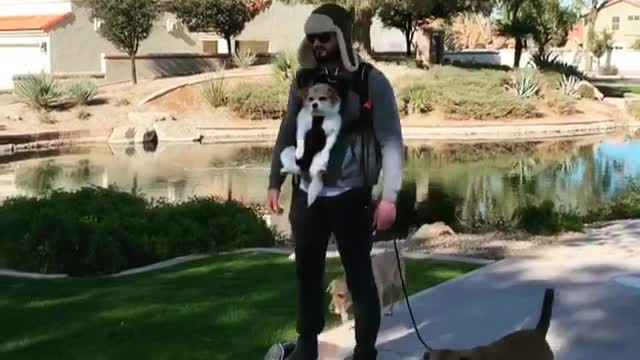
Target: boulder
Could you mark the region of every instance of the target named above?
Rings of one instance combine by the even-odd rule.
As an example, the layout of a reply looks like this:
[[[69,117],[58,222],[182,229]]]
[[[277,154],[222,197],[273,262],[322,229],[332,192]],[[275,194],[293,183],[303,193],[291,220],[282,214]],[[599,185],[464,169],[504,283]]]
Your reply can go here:
[[[445,236],[453,236],[457,234],[448,226],[443,222],[437,222],[435,223],[422,225],[416,233],[412,237],[413,240],[428,240],[438,238]]]
[[[591,83],[583,80],[578,83],[577,88],[577,93],[583,98],[591,99],[595,99],[601,101],[604,99],[604,95]]]
[[[14,144],[6,144],[4,145],[0,145],[0,155],[11,155],[15,152],[15,148]]]
[[[163,142],[184,142],[188,143],[197,142],[202,138],[202,134],[197,131],[197,129],[192,126],[186,126],[177,122],[163,122],[154,124],[154,128],[157,134],[158,141]]]
[[[132,126],[121,126],[113,129],[113,131],[108,140],[108,144],[128,144],[145,143],[150,142],[157,141],[157,134],[153,128],[140,127]]]

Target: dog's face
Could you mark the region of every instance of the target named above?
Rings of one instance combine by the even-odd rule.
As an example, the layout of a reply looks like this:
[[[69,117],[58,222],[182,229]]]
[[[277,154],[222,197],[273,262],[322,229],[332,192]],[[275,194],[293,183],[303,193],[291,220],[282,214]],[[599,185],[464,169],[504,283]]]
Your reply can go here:
[[[321,115],[332,114],[339,111],[340,99],[336,90],[332,87],[326,84],[321,83],[310,86],[309,88],[303,89],[302,93],[304,105],[306,107],[314,114]]]
[[[331,301],[329,305],[329,309],[332,313],[337,314],[344,314],[348,312],[352,305],[352,299],[346,283],[343,279],[335,279],[331,281],[327,290],[331,295]]]
[[[466,350],[454,350],[444,349],[442,350],[435,350],[430,353],[429,360],[482,360],[481,355],[472,351]]]

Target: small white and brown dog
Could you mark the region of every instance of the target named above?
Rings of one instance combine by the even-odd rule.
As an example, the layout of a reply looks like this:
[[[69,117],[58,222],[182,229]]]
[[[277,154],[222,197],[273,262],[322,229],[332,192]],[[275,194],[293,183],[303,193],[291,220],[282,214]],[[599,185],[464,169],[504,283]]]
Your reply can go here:
[[[341,277],[332,280],[327,288],[327,292],[331,294],[331,298],[329,306],[329,311],[340,316],[343,322],[349,321],[349,315],[351,312],[351,308],[353,304],[350,292],[347,285],[345,278]]]
[[[340,113],[341,100],[337,90],[327,83],[317,83],[299,91],[303,105],[297,116],[296,145],[285,148],[279,156],[283,165],[281,172],[297,175],[304,171],[308,171],[311,178],[311,182],[307,190],[308,196],[307,206],[311,206],[324,186],[322,176],[328,165],[330,152],[336,142],[341,126],[342,121]]]
[[[396,290],[396,295],[402,294],[402,282],[404,280],[406,286],[406,267],[404,259],[400,256],[400,269],[398,267],[397,260],[393,251],[386,251],[372,256],[372,268],[380,302],[382,308],[384,308],[385,300],[385,296],[391,290]],[[351,295],[344,277],[332,279],[327,290],[331,295],[331,299],[329,307],[330,312],[341,316],[343,322],[347,321],[351,313],[351,308],[353,304]],[[390,317],[393,313],[394,304],[397,298],[391,298],[390,304],[387,310],[383,313]],[[402,272],[402,281],[400,271],[400,270],[401,268]]]

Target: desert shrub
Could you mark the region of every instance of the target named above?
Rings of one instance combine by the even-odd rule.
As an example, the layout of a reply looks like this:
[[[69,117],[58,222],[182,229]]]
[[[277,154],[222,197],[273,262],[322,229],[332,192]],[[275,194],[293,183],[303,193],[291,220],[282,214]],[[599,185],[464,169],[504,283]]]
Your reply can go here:
[[[578,112],[577,106],[576,108],[577,100],[573,97],[569,96],[559,91],[556,91],[548,95],[545,100],[548,107],[553,111],[561,115],[570,115]]]
[[[257,58],[255,53],[249,49],[241,49],[233,54],[233,61],[236,66],[243,69],[249,68],[251,66],[255,63]]]
[[[63,89],[59,81],[49,74],[43,72],[39,74],[32,74],[21,76],[15,80],[15,93],[20,99],[24,103],[28,106],[34,109],[48,111],[60,104],[64,93]]]
[[[516,91],[516,95],[522,99],[526,99],[531,97],[537,94],[540,87],[539,73],[537,71],[533,71],[529,69],[525,69],[516,72],[512,77],[513,85]]]
[[[77,81],[72,82],[68,87],[67,91],[68,95],[73,103],[77,105],[87,105],[97,94],[98,89],[96,83],[88,79],[82,79]]]
[[[227,105],[228,97],[227,92],[225,88],[224,77],[220,76],[222,77],[213,78],[206,81],[201,85],[201,90],[203,98],[213,107],[215,108]]]
[[[525,118],[534,117],[538,114],[532,101],[520,98],[508,92],[507,88],[511,80],[509,73],[500,71],[488,70],[469,70],[444,66],[437,66],[422,75],[413,76],[410,80],[406,81],[396,90],[406,107],[407,111],[424,112],[436,107],[453,117],[464,119],[486,119],[508,117],[516,117]]]
[[[562,94],[571,97],[576,97],[578,93],[578,86],[581,80],[574,76],[569,76],[563,75],[561,79],[558,84],[558,87]]]
[[[471,86],[489,89],[497,89],[509,84],[510,80],[510,76],[508,72],[489,70],[471,70],[446,66],[435,66],[428,74],[434,82],[440,85],[446,85],[450,87],[454,86],[460,88],[464,86]]]
[[[170,203],[159,201],[148,201],[136,195],[120,192],[116,189],[85,188],[73,192],[51,191],[39,197],[18,197],[5,200],[0,207],[0,249],[4,263],[0,265],[18,270],[46,273],[67,273],[74,276],[108,274],[177,256],[252,246],[268,246],[273,244],[274,237],[267,225],[250,207],[234,202],[225,202],[210,198],[195,198],[182,203]]]
[[[436,101],[441,108],[443,112],[456,118],[467,119],[477,119],[479,120],[501,118],[529,118],[537,116],[535,104],[531,101],[522,99],[503,90],[499,92],[488,92],[481,88],[469,87],[464,91],[456,87],[452,87],[443,91],[441,95]]]
[[[626,186],[625,190],[617,195],[609,202],[595,209],[590,210],[584,217],[585,222],[605,221],[625,219],[633,219],[640,218],[640,186],[634,181],[630,180]]]
[[[252,119],[277,119],[282,118],[287,108],[288,96],[288,87],[284,84],[273,81],[248,85],[249,84],[240,84],[234,87],[230,90],[228,103],[232,110],[242,116]]]
[[[296,54],[291,52],[279,52],[275,57],[272,63],[272,69],[275,79],[282,82],[287,83],[291,83],[295,77],[297,71],[299,66]]]
[[[92,113],[90,112],[83,106],[84,107],[80,107],[77,112],[76,115],[79,120],[87,120],[92,117]]]
[[[431,112],[433,109],[433,93],[431,88],[425,84],[416,84],[402,88],[398,94],[399,99],[405,113],[410,114],[422,114]]]
[[[559,233],[563,231],[581,231],[583,228],[582,218],[578,213],[570,211],[566,212],[559,212],[552,201],[544,201],[539,204],[531,204],[518,209],[514,213],[516,227],[532,234],[550,235]]]
[[[626,105],[626,109],[629,114],[630,115],[636,119],[640,119],[640,101],[628,101]]]
[[[575,66],[564,62],[558,59],[558,55],[554,55],[547,53],[542,54],[538,53],[532,56],[531,62],[541,71],[550,71],[558,73],[563,75],[570,76],[575,76],[582,80],[586,79],[588,77]]]

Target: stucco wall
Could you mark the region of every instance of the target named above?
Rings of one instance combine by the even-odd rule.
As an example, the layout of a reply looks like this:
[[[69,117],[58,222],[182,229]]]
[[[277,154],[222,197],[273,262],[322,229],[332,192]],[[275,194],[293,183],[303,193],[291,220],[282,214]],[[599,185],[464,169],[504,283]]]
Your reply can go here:
[[[596,23],[596,31],[601,32],[605,29],[610,32],[612,31],[612,17],[616,16],[620,16],[620,30],[613,32],[615,46],[620,46],[626,48],[630,48],[635,41],[640,38],[640,21],[630,21],[628,18],[629,15],[640,15],[640,6],[636,6],[626,2],[621,2],[614,5],[602,9],[598,16]]]
[[[51,66],[53,72],[62,73],[87,72],[101,72],[101,54],[117,54],[121,53],[114,46],[95,31],[93,22],[89,20],[89,14],[87,10],[82,8],[75,8],[73,17],[51,33]],[[175,19],[171,14],[164,14],[155,24],[154,28],[149,37],[140,45],[139,54],[158,53],[202,53],[202,45],[199,35],[187,32],[181,25],[174,33],[167,32],[166,23],[168,19]]]
[[[257,40],[270,41],[270,53],[281,51],[296,51],[303,38],[305,21],[316,5],[287,5],[275,0],[270,8],[247,24],[243,32],[238,36],[236,40]],[[385,29],[379,19],[375,18],[371,28],[372,47],[379,52],[394,52],[405,51],[405,42],[404,37],[398,29]]]
[[[244,30],[235,40],[249,40],[270,41],[270,52],[275,53],[281,51],[296,51],[303,37],[304,23],[315,6],[305,5],[301,5],[289,6],[275,0],[271,7],[259,15],[246,25]]]

